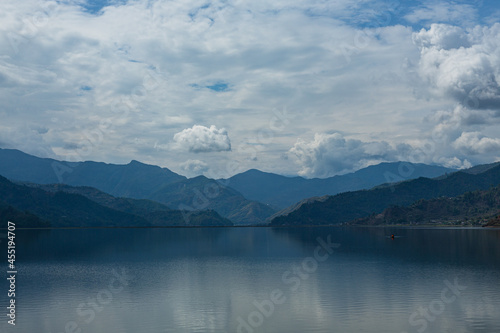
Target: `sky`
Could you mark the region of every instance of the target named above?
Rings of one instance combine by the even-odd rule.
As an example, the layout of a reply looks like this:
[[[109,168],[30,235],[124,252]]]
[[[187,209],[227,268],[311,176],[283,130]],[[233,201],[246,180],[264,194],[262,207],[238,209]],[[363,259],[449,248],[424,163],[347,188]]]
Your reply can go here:
[[[33,155],[69,161],[90,160],[122,164],[135,160],[168,168],[180,174],[192,177],[202,174],[212,178],[226,178],[250,168],[286,175],[323,178],[354,171],[381,162],[405,161],[461,168],[500,160],[500,3],[496,0],[445,1],[351,0],[233,0],[63,0],[59,1],[1,0],[0,8],[0,148],[18,149]]]

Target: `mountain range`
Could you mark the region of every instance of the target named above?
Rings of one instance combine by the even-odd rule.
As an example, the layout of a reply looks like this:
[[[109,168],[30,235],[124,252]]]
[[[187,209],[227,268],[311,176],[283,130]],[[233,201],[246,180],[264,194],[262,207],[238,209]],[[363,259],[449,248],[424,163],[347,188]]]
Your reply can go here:
[[[500,184],[500,165],[497,163],[484,166],[475,167],[468,170],[455,172],[450,174],[432,179],[423,177],[416,179],[396,183],[380,185],[369,190],[354,191],[341,193],[334,196],[325,196],[317,198],[309,198],[275,214],[270,220],[271,226],[296,225],[328,225],[343,224],[354,220],[368,217],[374,214],[379,214],[389,207],[396,206],[406,207],[422,199],[431,199],[443,197],[451,198],[459,196],[467,192],[479,190],[487,190]]]
[[[0,149],[0,183],[0,220],[12,219],[26,227],[177,226],[217,226],[269,224],[273,226],[354,224],[361,225],[441,223],[458,223],[466,221],[472,225],[490,219],[490,225],[495,225],[495,218],[499,213],[500,163],[487,164],[459,171],[442,167],[404,162],[383,163],[365,168],[349,174],[322,179],[307,179],[300,177],[288,177],[251,169],[227,179],[214,180],[203,176],[187,178],[168,169],[142,163],[134,160],[124,166],[97,162],[67,162],[32,156],[17,150]]]
[[[251,170],[224,180],[215,180],[200,176],[188,179],[166,168],[144,164],[134,160],[125,165],[120,165],[89,161],[83,162],[68,162],[36,157],[14,149],[0,149],[0,175],[13,181],[37,184],[62,184],[79,187],[91,187],[115,197],[151,200],[162,204],[173,210],[189,211],[191,215],[193,211],[212,210],[237,225],[262,224],[280,209],[314,195],[332,194],[375,186],[384,183],[404,180],[423,176],[433,177],[445,174],[454,170],[441,167],[399,162],[395,163],[384,163],[366,168],[350,174],[323,179],[307,179],[300,177],[287,177],[255,170]]]
[[[262,203],[248,200],[235,190],[203,176],[190,179],[177,174],[166,168],[144,164],[134,160],[125,165],[120,165],[89,161],[83,162],[67,162],[46,158],[40,158],[26,154],[18,150],[0,149],[0,174],[10,180],[40,184],[50,184],[59,183],[74,186],[85,186],[92,187],[116,197],[124,197],[138,199],[150,199],[166,205],[171,209],[190,211],[205,210],[214,210],[224,217],[232,220],[237,224],[254,224],[263,223],[275,210]]]

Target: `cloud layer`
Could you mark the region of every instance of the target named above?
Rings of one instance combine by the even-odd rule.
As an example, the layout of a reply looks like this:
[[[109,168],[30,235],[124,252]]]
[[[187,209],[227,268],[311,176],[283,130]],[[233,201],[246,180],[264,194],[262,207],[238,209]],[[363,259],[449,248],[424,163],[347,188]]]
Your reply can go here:
[[[492,24],[500,7],[497,1],[470,1],[413,2],[385,0],[240,1],[163,0],[109,1],[98,7],[84,0],[52,1],[24,0],[2,0],[0,4],[0,145],[39,155],[74,160],[95,160],[126,164],[132,159],[169,167],[178,172],[193,175],[211,170],[228,170],[232,173],[254,168],[283,174],[321,177],[350,171],[377,161],[402,159],[457,166],[490,162],[500,159],[496,144],[499,139],[500,105],[500,24]],[[275,110],[287,109],[288,118],[277,127]],[[203,152],[203,163],[181,161],[196,161]]]

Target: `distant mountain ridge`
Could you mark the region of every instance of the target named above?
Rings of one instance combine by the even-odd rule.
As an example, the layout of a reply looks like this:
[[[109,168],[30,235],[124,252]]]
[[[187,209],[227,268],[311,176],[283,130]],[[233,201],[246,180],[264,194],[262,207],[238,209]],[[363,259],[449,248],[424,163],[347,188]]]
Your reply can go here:
[[[443,196],[450,197],[455,197],[470,191],[481,190],[486,190],[493,186],[500,185],[500,165],[489,168],[481,173],[469,173],[460,171],[451,174],[446,177],[440,177],[436,179],[420,178],[393,184],[378,186],[370,190],[365,190],[341,193],[336,195],[309,199],[280,212],[271,218],[270,224],[275,226],[286,225],[306,225],[310,224],[321,225],[339,224],[366,217],[372,214],[377,214],[392,206],[406,206],[410,205],[418,200],[438,198]]]
[[[7,149],[0,149],[0,175],[16,181],[44,184],[60,183],[73,186],[89,186],[117,197],[125,197],[137,199],[150,199],[164,204],[172,209],[181,210],[214,210],[222,216],[230,219],[237,224],[255,224],[262,223],[277,210],[259,202],[248,200],[241,194],[235,190],[203,176],[190,179],[177,174],[166,168],[144,164],[137,161],[133,161],[125,165],[120,165],[89,161],[85,162],[66,162],[32,156],[17,150]]]
[[[158,190],[163,184],[177,181],[186,180],[186,177],[177,174],[166,168],[144,164],[137,161],[132,161],[126,165],[120,165],[89,161],[85,162],[67,162],[46,158],[40,158],[12,149],[0,149],[0,175],[15,181],[21,181],[42,184],[50,184],[61,183],[74,186],[90,186],[115,196],[137,198],[142,198],[148,194]]]
[[[227,180],[228,185],[241,193],[248,199],[262,202],[282,209],[299,202],[305,198],[333,195],[344,192],[371,188],[384,183],[402,181],[421,177],[432,178],[456,171],[445,167],[405,162],[395,162],[393,163],[382,163],[364,168],[353,173],[322,179],[307,179],[300,177],[287,177],[252,169],[234,176]]]

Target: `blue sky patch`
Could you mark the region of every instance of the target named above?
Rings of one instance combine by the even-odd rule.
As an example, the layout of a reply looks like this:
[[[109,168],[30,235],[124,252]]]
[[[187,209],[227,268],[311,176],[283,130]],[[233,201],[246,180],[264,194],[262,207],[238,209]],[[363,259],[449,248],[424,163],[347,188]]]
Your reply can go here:
[[[190,84],[190,86],[196,89],[200,89],[207,88],[214,91],[218,92],[222,92],[230,90],[229,84],[224,82],[216,82],[216,83],[208,85]]]
[[[222,91],[226,91],[230,88],[229,87],[227,83],[220,82],[218,83],[214,83],[216,84],[206,86],[206,88],[210,89],[214,91],[220,92]]]
[[[124,4],[128,1],[126,0],[87,0],[82,2],[81,7],[85,9],[85,11],[86,11],[92,14],[98,14],[103,8],[114,5],[119,5]]]

